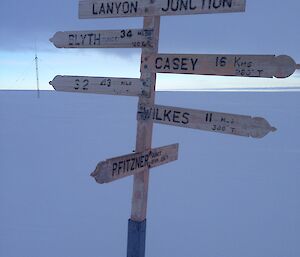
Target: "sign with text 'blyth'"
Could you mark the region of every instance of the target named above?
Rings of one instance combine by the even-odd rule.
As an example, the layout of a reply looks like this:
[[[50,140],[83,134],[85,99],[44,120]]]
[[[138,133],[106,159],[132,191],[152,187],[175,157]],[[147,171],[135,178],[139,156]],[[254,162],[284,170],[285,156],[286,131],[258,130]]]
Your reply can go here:
[[[58,48],[137,48],[152,47],[152,36],[153,30],[139,29],[122,29],[120,30],[106,30],[84,31],[74,31],[56,32],[54,36],[49,40]]]
[[[79,18],[85,19],[88,18],[102,18],[125,17],[159,16],[174,15],[181,15],[202,14],[217,13],[240,12],[244,12],[245,10],[246,0],[127,0],[114,0],[116,1],[108,0],[81,0],[79,3]]]
[[[166,146],[149,150],[144,152],[130,154],[106,160],[99,163],[96,168],[94,172],[91,173],[91,176],[94,177],[97,182],[101,184],[111,182],[118,179],[129,176],[142,171],[146,168],[151,168],[155,167],[174,161],[178,159],[178,144],[174,144]]]

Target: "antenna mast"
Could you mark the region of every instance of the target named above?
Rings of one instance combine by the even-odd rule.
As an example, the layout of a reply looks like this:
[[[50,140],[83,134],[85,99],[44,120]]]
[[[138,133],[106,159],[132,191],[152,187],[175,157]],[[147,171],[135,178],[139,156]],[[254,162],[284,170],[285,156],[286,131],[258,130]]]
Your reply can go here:
[[[36,71],[36,75],[37,91],[37,95],[38,99],[40,97],[39,82],[39,74],[38,63],[38,59],[37,52],[36,41],[35,43],[35,61]]]

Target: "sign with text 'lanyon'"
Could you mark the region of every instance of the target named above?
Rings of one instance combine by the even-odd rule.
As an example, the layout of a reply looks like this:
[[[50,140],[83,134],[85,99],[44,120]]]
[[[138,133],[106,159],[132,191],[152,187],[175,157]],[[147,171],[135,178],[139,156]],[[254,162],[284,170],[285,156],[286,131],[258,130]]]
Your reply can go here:
[[[79,18],[96,18],[129,17],[154,16],[177,15],[204,14],[213,13],[243,12],[245,11],[246,0],[114,0],[81,0],[79,3]]]
[[[146,168],[150,168],[155,167],[174,161],[178,159],[178,144],[174,144],[166,146],[149,150],[141,153],[130,154],[106,160],[99,163],[96,168],[94,172],[91,173],[91,176],[94,177],[97,182],[101,184],[106,183],[132,175],[136,173],[140,172]]]
[[[294,73],[296,69],[296,63],[290,56],[283,55],[277,57],[274,55],[237,55],[195,54],[156,54],[142,61],[144,65],[141,68],[150,70],[151,72],[164,73],[191,74],[206,75],[229,76],[248,77],[275,78],[284,78],[288,77]]]
[[[153,30],[139,29],[123,29],[121,30],[108,30],[86,31],[73,31],[57,32],[50,40],[56,47],[61,48],[137,48],[152,47],[152,38]]]
[[[152,120],[156,123],[196,129],[227,134],[250,137],[257,138],[261,138],[268,134],[271,131],[277,130],[269,124],[264,118],[241,115],[207,111],[165,106],[156,105],[148,107],[140,104],[137,116],[137,120]]]
[[[107,77],[69,76],[63,76],[57,75],[49,84],[53,86],[55,90],[59,91],[70,92],[93,93],[114,95],[137,96],[144,96],[149,97],[150,93],[150,87],[148,81],[135,78],[121,78]]]

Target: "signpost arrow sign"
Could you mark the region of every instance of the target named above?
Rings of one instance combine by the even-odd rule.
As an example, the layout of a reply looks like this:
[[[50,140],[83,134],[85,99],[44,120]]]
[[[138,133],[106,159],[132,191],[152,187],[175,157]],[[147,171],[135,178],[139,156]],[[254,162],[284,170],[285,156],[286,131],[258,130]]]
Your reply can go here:
[[[121,30],[107,30],[85,31],[73,31],[57,32],[50,40],[56,47],[61,48],[135,48],[152,47],[152,38],[153,30],[135,29],[123,29]]]
[[[146,167],[151,168],[174,161],[178,159],[178,144],[174,144],[138,153],[130,154],[106,160],[99,163],[98,164],[94,172],[91,173],[91,176],[94,177],[97,182],[101,184],[111,182],[118,179],[129,176],[144,170]]]
[[[137,115],[137,120],[152,120],[157,123],[176,126],[196,129],[227,134],[257,138],[261,138],[268,134],[271,131],[276,131],[276,128],[273,127],[263,118],[232,114],[199,110],[188,109],[175,107],[155,105],[151,107],[143,105],[139,105],[139,109]]]
[[[150,91],[150,87],[147,80],[143,80],[135,78],[123,78],[103,77],[99,77],[63,76],[57,75],[52,81],[48,83],[53,86],[55,90],[59,91],[72,92],[90,93],[107,94],[114,95],[137,96],[144,96],[149,97]]]
[[[191,74],[227,76],[250,77],[273,78],[273,77],[280,78],[284,78],[288,77],[294,73],[296,69],[296,63],[290,56],[282,55],[277,57],[274,55],[231,55],[201,54],[197,55],[189,54],[158,54],[150,57],[143,61],[143,65],[142,68],[146,70],[148,69],[153,72],[164,73]]]
[[[81,0],[79,3],[79,18],[83,19],[88,18],[101,18],[124,17],[158,16],[173,15],[207,14],[214,13],[245,12],[246,0],[127,0]]]

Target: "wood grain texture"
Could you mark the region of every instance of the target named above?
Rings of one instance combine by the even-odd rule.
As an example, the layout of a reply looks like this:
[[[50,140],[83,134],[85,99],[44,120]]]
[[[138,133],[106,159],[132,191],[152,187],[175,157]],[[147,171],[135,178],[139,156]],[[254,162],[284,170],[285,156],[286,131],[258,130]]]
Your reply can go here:
[[[116,1],[108,0],[81,0],[79,3],[79,18],[83,19],[92,18],[104,18],[127,17],[157,16],[176,15],[206,14],[217,13],[240,12],[245,12],[246,0],[130,0],[126,1],[114,0]]]
[[[152,120],[156,123],[200,130],[233,135],[257,138],[265,137],[269,132],[277,130],[269,124],[264,118],[233,114],[200,110],[158,105],[150,106],[140,105],[137,115],[137,120]]]
[[[155,97],[156,74],[144,68],[143,61],[145,59],[147,60],[153,54],[157,54],[158,50],[159,31],[160,25],[160,17],[159,16],[155,17],[145,17],[143,27],[145,29],[153,29],[153,48],[142,48],[141,65],[141,79],[144,80],[149,81],[150,93],[150,97],[148,98],[141,96],[138,104],[150,105],[154,105]],[[142,221],[146,219],[147,207],[148,192],[149,176],[149,169],[145,168],[143,171],[134,175],[133,190],[132,199],[131,220],[138,221]],[[141,120],[137,122],[136,150],[136,152],[142,152],[146,150],[151,149],[153,122],[152,120],[144,121]]]
[[[152,72],[163,73],[188,74],[209,75],[226,76],[249,77],[272,78],[274,77],[279,78],[284,78],[288,77],[294,73],[296,69],[296,63],[291,57],[283,55],[277,57],[274,55],[238,55],[216,54],[158,54],[156,55],[152,55],[145,63]]]
[[[125,78],[103,77],[74,76],[63,76],[57,75],[50,83],[56,91],[58,91],[84,93],[89,93],[106,94],[113,95],[136,96],[141,96],[150,97],[150,88],[148,85],[148,81],[135,78]]]
[[[153,31],[151,29],[147,30],[139,29],[122,29],[118,30],[103,30],[81,31],[74,31],[56,32],[50,40],[57,48],[135,48],[152,47],[152,35]]]

